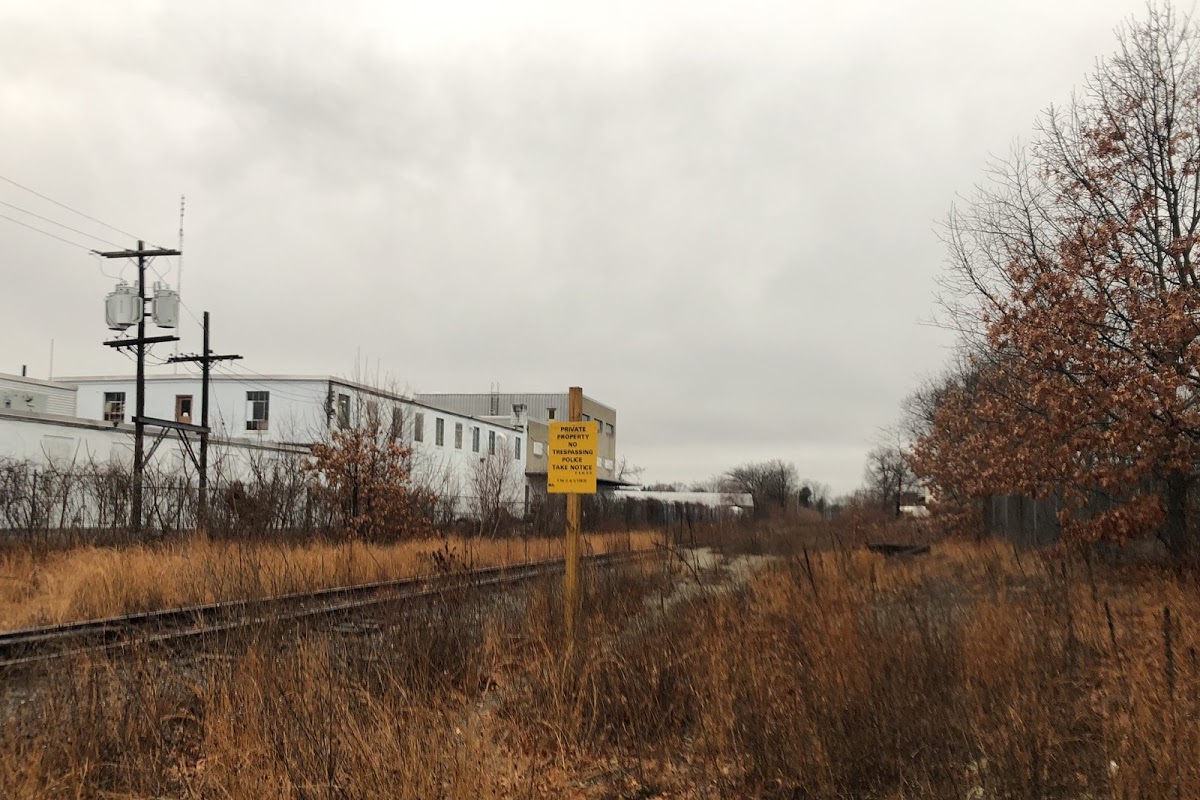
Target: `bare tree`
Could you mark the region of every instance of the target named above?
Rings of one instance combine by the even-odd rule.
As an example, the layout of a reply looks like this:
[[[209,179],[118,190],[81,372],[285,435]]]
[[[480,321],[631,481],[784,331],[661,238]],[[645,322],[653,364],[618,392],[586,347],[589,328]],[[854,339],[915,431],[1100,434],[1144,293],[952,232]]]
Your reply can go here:
[[[786,511],[789,501],[797,494],[799,487],[798,474],[794,465],[777,459],[767,461],[747,463],[729,471],[728,477],[738,485],[742,491],[750,494],[754,502],[756,516],[765,516]]]
[[[895,432],[885,435],[868,453],[864,476],[867,491],[883,510],[894,510],[895,516],[900,516],[904,497],[917,489],[917,479],[909,463],[908,450],[901,436]]]
[[[518,497],[521,484],[521,462],[515,458],[511,447],[506,443],[497,443],[495,453],[481,456],[473,467],[470,479],[477,505],[477,519],[480,535],[492,537],[504,532],[513,518],[512,505]]]
[[[637,483],[644,471],[644,467],[632,464],[628,461],[626,456],[622,456],[617,462],[617,466],[614,472],[617,480],[629,483]]]
[[[693,492],[720,492],[722,480],[724,476],[712,476],[702,480],[696,480],[689,483],[686,490]]]

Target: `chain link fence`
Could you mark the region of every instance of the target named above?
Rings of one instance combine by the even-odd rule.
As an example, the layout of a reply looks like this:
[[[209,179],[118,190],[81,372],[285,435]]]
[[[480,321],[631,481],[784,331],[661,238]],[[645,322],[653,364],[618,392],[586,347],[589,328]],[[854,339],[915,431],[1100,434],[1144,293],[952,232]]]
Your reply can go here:
[[[148,472],[143,479],[143,531],[137,534],[130,530],[132,475],[118,465],[87,464],[58,467],[24,461],[0,461],[0,541],[52,548],[83,544],[108,545],[157,540],[205,528],[209,536],[250,540],[340,536],[338,525],[344,514],[298,470],[283,468],[259,471],[249,480],[216,479],[209,485],[206,524],[200,525],[200,495],[195,474]],[[566,527],[565,496],[528,491],[522,499],[483,498],[465,493],[442,494],[428,490],[414,491],[407,516],[378,537],[378,541],[451,533],[467,536],[561,536]],[[721,520],[729,511],[690,503],[623,497],[600,493],[582,498],[582,527],[585,532],[661,530],[682,541],[697,527]]]
[[[1039,499],[1021,495],[996,495],[983,499],[983,517],[985,529],[992,535],[1001,537],[1020,546],[1033,547],[1048,546],[1058,542],[1061,532],[1058,514],[1062,507],[1061,501],[1056,497]]]

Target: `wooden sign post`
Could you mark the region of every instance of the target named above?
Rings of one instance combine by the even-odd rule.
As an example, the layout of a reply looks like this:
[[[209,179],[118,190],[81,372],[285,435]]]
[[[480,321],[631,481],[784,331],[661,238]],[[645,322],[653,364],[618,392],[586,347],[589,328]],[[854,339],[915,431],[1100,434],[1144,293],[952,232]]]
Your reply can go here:
[[[548,493],[566,493],[565,618],[568,637],[573,639],[580,602],[581,562],[580,530],[581,526],[581,495],[596,493],[596,471],[598,436],[598,427],[594,422],[583,422],[583,390],[579,387],[570,387],[568,422],[551,422],[547,482]]]

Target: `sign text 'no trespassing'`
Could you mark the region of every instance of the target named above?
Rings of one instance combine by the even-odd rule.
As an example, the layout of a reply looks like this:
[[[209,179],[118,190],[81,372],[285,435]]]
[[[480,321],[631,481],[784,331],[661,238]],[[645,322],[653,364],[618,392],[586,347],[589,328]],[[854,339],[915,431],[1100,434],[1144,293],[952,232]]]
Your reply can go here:
[[[596,490],[596,477],[598,424],[594,422],[551,422],[550,427],[549,454],[547,488],[549,493],[567,493],[594,494]]]

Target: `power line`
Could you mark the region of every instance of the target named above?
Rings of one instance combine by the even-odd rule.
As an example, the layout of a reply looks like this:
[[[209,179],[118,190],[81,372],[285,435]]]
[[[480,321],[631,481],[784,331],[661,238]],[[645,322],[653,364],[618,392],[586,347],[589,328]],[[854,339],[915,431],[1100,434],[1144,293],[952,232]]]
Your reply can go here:
[[[277,395],[284,398],[299,401],[312,401],[312,395],[301,395],[281,390],[276,381],[269,376],[265,375],[243,365],[236,369],[229,365],[219,363],[214,365],[216,369],[230,377],[236,378],[247,384],[264,390],[268,390]],[[181,299],[180,304],[202,329],[203,324],[191,309]],[[263,381],[255,380],[251,375],[263,379]],[[163,364],[154,364],[158,367]]]
[[[191,308],[183,301],[181,296],[179,301],[180,305],[187,313],[190,316],[202,333],[203,330],[203,324],[201,320]]]
[[[147,262],[147,266],[154,271],[155,275],[162,281],[167,281],[161,270],[153,264],[153,259],[149,259]]]
[[[5,176],[0,175],[1,180],[19,188],[60,207],[130,238],[136,240],[137,236],[100,220],[71,207]]]
[[[123,273],[119,273],[118,276],[112,276],[106,271],[103,265],[104,261],[97,253],[93,253],[94,257],[96,258],[99,271],[107,278],[111,280],[121,280]]]
[[[278,386],[273,385],[269,382],[265,383],[255,380],[245,373],[239,372],[229,367],[218,365],[218,370],[229,377],[235,378],[245,384],[265,391],[269,391],[278,396],[299,402],[313,400],[311,396],[302,396],[293,394],[280,390]]]
[[[260,377],[267,380],[272,380],[271,376],[263,374],[243,365],[244,366],[239,367],[244,370]]]
[[[243,365],[236,368],[230,365],[218,363],[214,365],[216,369],[229,377],[236,378],[249,385],[264,390],[268,390],[282,398],[298,401],[312,401],[312,395],[302,395],[282,390],[274,379]],[[180,304],[192,318],[202,329],[203,323],[187,305],[181,299]],[[251,376],[256,376],[263,381],[257,380]]]
[[[236,378],[248,385],[270,392],[281,397],[299,402],[311,402],[314,398],[310,395],[298,395],[281,390],[269,377],[244,367],[241,368],[264,379],[265,383],[254,379],[242,372],[236,371],[233,367],[217,364],[217,369],[230,377]]]
[[[248,367],[243,366],[239,368],[244,371],[257,376],[263,379],[268,381],[272,381],[271,377],[264,374],[258,372]],[[233,370],[234,368],[230,365],[227,369]],[[248,379],[248,376],[240,376],[244,377]]]
[[[96,253],[94,249],[44,230],[12,217],[0,214],[0,219],[4,219],[49,237],[78,248],[90,253]]]
[[[74,228],[47,217],[37,214],[17,205],[0,200],[0,205],[14,209],[35,218],[57,226],[71,232],[83,235],[101,242],[117,247],[122,247],[122,245],[103,238],[82,230]]]
[[[202,326],[202,323],[200,319],[185,302],[180,298],[180,305],[183,307],[196,323]]]

